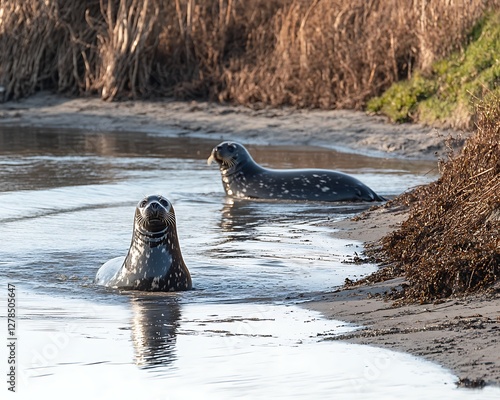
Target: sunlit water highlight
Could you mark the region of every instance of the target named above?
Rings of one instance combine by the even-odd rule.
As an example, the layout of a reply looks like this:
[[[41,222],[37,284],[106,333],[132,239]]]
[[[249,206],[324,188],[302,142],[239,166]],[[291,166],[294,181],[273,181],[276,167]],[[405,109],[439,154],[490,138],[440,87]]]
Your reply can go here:
[[[368,205],[251,201],[231,201],[224,196],[218,170],[206,166],[206,159],[216,142],[131,134],[0,130],[0,238],[1,298],[5,298],[7,282],[18,287],[19,393],[29,399],[40,393],[64,393],[76,398],[116,398],[121,395],[154,398],[184,398],[190,394],[202,398],[365,398],[422,398],[431,394],[456,398],[475,398],[478,392],[459,390],[452,384],[456,378],[440,367],[404,354],[369,347],[321,341],[322,336],[343,333],[356,327],[321,318],[319,314],[299,308],[296,304],[374,270],[375,266],[352,264],[353,254],[361,250],[359,243],[334,239],[324,222],[354,215]],[[135,205],[144,195],[162,193],[174,203],[182,253],[191,272],[195,290],[179,294],[120,293],[95,286],[92,281],[99,266],[112,257],[125,254],[130,243]],[[391,196],[436,177],[431,164],[343,155],[326,149],[249,147],[260,163],[278,168],[311,167],[338,169],[354,175],[382,195]],[[490,388],[480,393],[482,398],[499,394]]]

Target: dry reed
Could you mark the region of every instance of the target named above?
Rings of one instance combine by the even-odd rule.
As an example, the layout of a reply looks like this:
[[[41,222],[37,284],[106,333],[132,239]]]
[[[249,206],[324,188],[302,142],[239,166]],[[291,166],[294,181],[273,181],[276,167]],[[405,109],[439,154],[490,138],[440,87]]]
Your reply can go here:
[[[394,81],[410,75],[415,67],[425,68],[432,61],[459,47],[466,39],[466,34],[488,7],[498,7],[500,0],[442,0],[438,1],[356,0],[346,2],[331,0],[177,0],[166,2],[155,0],[89,0],[84,2],[73,0],[5,0],[0,3],[0,84],[5,87],[7,98],[20,98],[41,89],[78,94],[97,94],[108,100],[131,97],[140,98],[152,95],[207,98],[244,104],[284,105],[327,108],[344,107],[360,109],[368,98],[379,93]]]

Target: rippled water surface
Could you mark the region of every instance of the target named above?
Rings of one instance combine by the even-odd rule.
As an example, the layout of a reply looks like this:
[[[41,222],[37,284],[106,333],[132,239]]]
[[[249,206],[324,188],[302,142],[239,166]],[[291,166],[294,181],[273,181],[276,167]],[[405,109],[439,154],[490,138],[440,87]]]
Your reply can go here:
[[[17,285],[18,333],[20,343],[18,388],[21,394],[57,392],[100,398],[149,394],[147,398],[184,398],[189,395],[205,398],[329,398],[338,397],[369,398],[421,398],[435,392],[472,399],[475,394],[454,388],[454,377],[440,367],[404,354],[369,347],[321,341],[321,335],[340,333],[357,328],[338,321],[324,320],[320,315],[295,305],[352,279],[370,273],[376,267],[351,263],[355,253],[362,250],[359,243],[335,239],[324,222],[351,216],[368,206],[364,204],[307,203],[235,200],[225,198],[217,168],[205,164],[215,141],[129,133],[0,129],[0,237],[1,299],[5,296],[7,282]],[[174,203],[182,252],[193,279],[194,291],[176,294],[123,293],[94,286],[92,281],[99,266],[110,258],[125,254],[130,243],[135,205],[144,195],[161,193]],[[433,180],[437,174],[432,163],[387,160],[344,154],[318,148],[248,146],[257,161],[276,168],[311,167],[338,169],[356,176],[381,195],[393,196],[413,186]]]

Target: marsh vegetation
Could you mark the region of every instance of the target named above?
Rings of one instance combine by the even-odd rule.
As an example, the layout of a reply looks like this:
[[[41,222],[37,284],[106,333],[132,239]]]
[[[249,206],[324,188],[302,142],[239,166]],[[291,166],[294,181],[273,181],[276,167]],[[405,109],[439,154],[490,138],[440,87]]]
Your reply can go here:
[[[17,99],[43,89],[78,95],[98,95],[106,100],[160,96],[175,96],[179,98],[199,98],[255,106],[290,106],[324,108],[363,108],[368,100],[401,79],[410,78],[416,70],[426,70],[435,61],[461,48],[468,39],[470,31],[487,10],[498,5],[498,0],[412,1],[353,0],[348,2],[311,0],[256,0],[251,2],[240,0],[177,0],[165,2],[157,0],[64,0],[8,0],[0,4],[0,85],[4,85],[7,99]]]

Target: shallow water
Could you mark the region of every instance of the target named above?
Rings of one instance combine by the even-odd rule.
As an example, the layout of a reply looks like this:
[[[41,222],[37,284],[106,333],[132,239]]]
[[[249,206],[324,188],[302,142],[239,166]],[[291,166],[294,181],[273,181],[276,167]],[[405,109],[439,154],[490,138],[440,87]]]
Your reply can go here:
[[[19,391],[26,394],[61,391],[102,398],[118,393],[143,393],[146,384],[149,398],[181,398],[190,393],[202,398],[304,398],[331,398],[333,394],[390,398],[409,394],[416,399],[432,392],[472,398],[473,393],[453,388],[454,376],[440,367],[403,354],[370,347],[320,341],[322,334],[342,333],[355,327],[321,318],[319,314],[299,308],[296,304],[374,270],[375,266],[351,264],[354,254],[362,250],[359,243],[333,238],[324,221],[352,216],[370,205],[232,200],[225,198],[218,170],[205,164],[215,141],[130,133],[108,133],[2,129],[0,133],[0,288],[5,299],[7,283],[14,283],[18,289]],[[191,273],[195,290],[177,294],[122,293],[95,286],[92,281],[99,266],[112,257],[125,255],[130,243],[135,205],[144,195],[162,193],[174,203],[182,253]],[[340,169],[357,177],[382,195],[390,196],[436,178],[433,163],[406,162],[349,155],[318,148],[248,146],[257,161],[276,168],[309,167]]]

